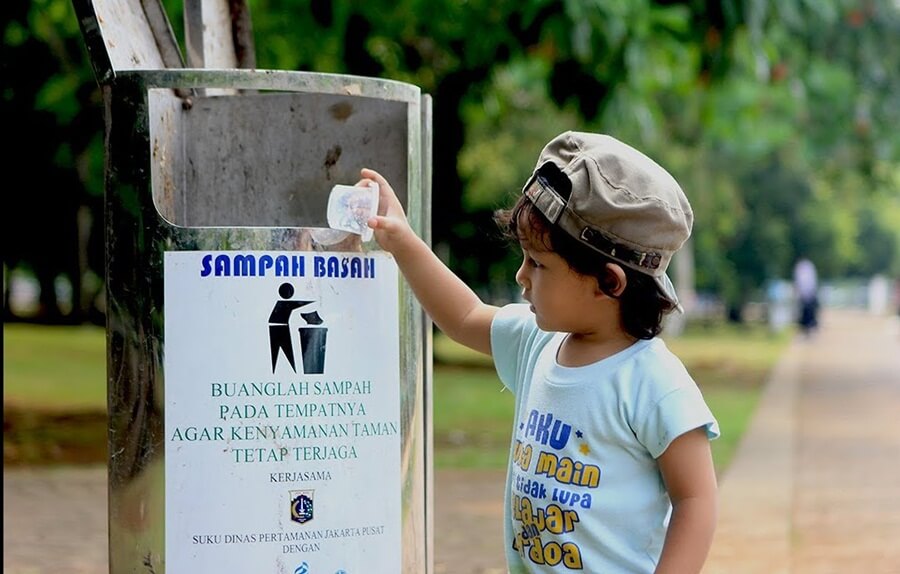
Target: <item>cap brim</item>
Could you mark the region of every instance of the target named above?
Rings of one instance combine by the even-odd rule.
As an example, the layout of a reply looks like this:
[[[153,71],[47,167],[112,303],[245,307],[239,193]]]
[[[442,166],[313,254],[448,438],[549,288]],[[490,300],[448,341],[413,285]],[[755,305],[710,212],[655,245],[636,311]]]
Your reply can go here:
[[[675,305],[675,309],[680,313],[684,313],[684,309],[679,300],[673,283],[669,278],[667,274],[664,273],[654,279],[657,285],[666,298]]]

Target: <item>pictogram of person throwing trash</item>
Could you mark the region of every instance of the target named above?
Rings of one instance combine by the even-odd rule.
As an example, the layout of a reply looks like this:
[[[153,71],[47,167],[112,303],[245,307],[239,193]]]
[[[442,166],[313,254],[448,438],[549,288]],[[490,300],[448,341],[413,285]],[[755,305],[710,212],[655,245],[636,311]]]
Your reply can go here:
[[[298,327],[303,374],[323,374],[324,367],[327,328],[321,326],[323,322],[312,300],[291,299],[295,291],[291,283],[282,283],[277,291],[281,299],[276,302],[269,317],[269,331],[272,371],[275,372],[280,353],[284,354],[294,372],[297,372],[294,354],[294,347],[289,324],[291,316],[296,309],[306,308],[306,312],[299,313],[306,325]]]

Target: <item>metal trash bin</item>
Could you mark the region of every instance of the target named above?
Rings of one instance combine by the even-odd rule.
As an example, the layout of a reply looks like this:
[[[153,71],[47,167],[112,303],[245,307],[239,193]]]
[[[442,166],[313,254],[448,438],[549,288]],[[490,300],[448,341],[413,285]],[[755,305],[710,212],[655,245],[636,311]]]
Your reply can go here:
[[[328,193],[334,184],[353,184],[362,166],[376,167],[392,181],[417,233],[429,238],[431,102],[416,86],[373,78],[267,70],[175,68],[160,31],[161,6],[154,0],[74,0],[106,108],[107,349],[108,353],[110,572],[402,572],[432,572],[430,380],[430,326],[388,253],[351,235],[339,241],[324,229]]]

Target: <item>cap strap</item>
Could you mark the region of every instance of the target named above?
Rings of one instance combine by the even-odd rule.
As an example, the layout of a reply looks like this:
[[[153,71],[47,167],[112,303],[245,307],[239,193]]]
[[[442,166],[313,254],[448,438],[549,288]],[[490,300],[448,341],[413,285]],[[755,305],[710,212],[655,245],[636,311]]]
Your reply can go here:
[[[540,175],[535,174],[531,179],[524,189],[524,193],[533,203],[544,216],[553,224],[557,222],[565,207],[566,201],[549,185],[544,180]]]
[[[611,256],[621,261],[633,264],[648,269],[655,270],[660,267],[662,259],[662,255],[654,252],[646,252],[635,250],[615,242],[606,237],[598,231],[589,227],[584,227],[581,232],[580,238],[598,250]]]

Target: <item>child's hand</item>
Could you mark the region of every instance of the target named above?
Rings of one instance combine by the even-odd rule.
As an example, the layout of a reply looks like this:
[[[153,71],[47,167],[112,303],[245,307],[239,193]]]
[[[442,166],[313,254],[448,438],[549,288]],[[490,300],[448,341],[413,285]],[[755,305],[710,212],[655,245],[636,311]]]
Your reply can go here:
[[[369,218],[367,225],[374,230],[374,238],[383,249],[391,253],[399,269],[419,301],[438,327],[454,340],[486,354],[491,353],[490,327],[497,308],[484,304],[475,293],[440,260],[423,240],[415,234],[394,191],[384,177],[371,169],[362,169],[360,185],[367,185],[375,181],[379,186],[378,215]]]
[[[374,170],[365,168],[361,170],[362,179],[357,185],[367,185],[371,182],[377,183],[379,187],[378,215],[370,218],[367,223],[374,231],[374,237],[380,246],[391,253],[408,243],[415,235],[409,224],[402,206],[393,189],[384,177]]]

